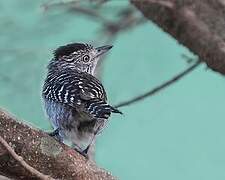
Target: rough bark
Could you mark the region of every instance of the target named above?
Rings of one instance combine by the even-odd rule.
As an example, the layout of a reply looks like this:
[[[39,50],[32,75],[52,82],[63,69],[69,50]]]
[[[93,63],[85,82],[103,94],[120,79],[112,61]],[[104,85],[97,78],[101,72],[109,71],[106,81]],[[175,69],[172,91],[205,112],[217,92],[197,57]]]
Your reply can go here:
[[[132,3],[143,13],[145,17],[153,21],[163,29],[174,37],[181,43],[187,47],[193,52],[199,56],[202,61],[206,62],[209,68],[221,73],[221,74],[225,74],[225,0],[131,0],[131,4]]]
[[[8,143],[12,148],[13,146],[15,152],[19,155],[30,165],[42,173],[50,176],[56,179],[61,179],[72,180],[76,179],[83,180],[116,179],[110,173],[96,166],[94,162],[87,161],[84,157],[72,149],[65,145],[58,142],[53,138],[49,136],[44,132],[40,130],[35,129],[21,122],[17,121],[15,117],[13,117],[4,111],[0,109],[0,134]],[[26,170],[14,159],[10,156],[2,145],[0,145],[0,174],[9,177],[13,179],[38,179],[31,174]]]

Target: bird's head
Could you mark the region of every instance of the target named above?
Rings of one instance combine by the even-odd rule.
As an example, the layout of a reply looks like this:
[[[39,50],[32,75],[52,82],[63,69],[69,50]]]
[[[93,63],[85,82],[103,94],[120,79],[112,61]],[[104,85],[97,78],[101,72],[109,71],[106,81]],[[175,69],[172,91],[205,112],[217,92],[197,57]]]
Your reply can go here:
[[[78,43],[71,43],[73,44],[69,44],[60,47],[54,51],[54,57],[53,61],[57,62],[63,67],[75,68],[83,72],[87,72],[88,73],[93,74],[98,61],[102,55],[110,49],[113,47],[110,45],[103,46],[95,48],[92,46],[88,44]]]

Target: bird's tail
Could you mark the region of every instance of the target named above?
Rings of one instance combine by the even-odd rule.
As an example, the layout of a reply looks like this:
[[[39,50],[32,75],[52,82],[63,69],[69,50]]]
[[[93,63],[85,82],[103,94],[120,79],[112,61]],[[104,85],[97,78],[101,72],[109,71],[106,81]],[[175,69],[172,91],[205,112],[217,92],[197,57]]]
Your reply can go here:
[[[124,114],[116,108],[115,108],[111,106],[110,105],[111,109],[111,112],[115,113]]]
[[[111,113],[118,113],[122,114],[122,112],[121,112],[117,109],[111,106],[104,101],[94,100],[87,102],[87,109],[91,115],[92,114],[94,117],[99,118],[107,118],[109,117]]]

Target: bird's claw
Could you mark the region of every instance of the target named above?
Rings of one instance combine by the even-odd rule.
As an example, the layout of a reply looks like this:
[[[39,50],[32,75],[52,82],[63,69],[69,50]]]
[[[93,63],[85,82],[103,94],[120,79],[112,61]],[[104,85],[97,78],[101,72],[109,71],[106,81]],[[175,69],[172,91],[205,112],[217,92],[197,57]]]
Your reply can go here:
[[[54,136],[58,136],[59,134],[59,129],[55,129],[53,132],[49,132],[48,135],[54,137]]]
[[[82,150],[81,148],[77,147],[74,148],[76,151],[87,159],[89,159],[88,153],[89,147],[89,145],[86,149]]]
[[[86,152],[82,151],[77,151],[77,152],[87,159],[89,159],[88,154]]]
[[[52,132],[48,133],[49,136],[53,137],[59,141],[60,142],[62,142],[62,138],[59,133],[59,129],[56,129]]]

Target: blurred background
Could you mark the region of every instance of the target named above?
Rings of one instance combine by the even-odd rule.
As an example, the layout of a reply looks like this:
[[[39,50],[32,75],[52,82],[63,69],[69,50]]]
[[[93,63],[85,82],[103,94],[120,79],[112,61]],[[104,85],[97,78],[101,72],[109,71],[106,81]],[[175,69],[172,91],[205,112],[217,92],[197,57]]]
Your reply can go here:
[[[140,13],[125,0],[95,0],[51,1],[9,0],[0,2],[0,106],[14,114],[20,119],[46,131],[50,131],[51,127],[42,109],[41,90],[48,62],[52,57],[53,50],[62,45],[73,42],[86,42],[95,45],[113,44],[114,46],[110,53],[104,58],[99,69],[99,76],[107,92],[110,103],[114,105],[133,98],[147,92],[183,71],[195,63],[196,57],[184,47],[180,45],[171,37],[151,22],[144,19]],[[209,180],[214,179],[221,180],[225,178],[225,133],[224,129],[225,85],[224,77],[206,68],[203,63],[190,73],[178,81],[154,95],[143,100],[120,108],[124,115],[112,115],[108,126],[97,141],[96,160],[99,165],[110,171],[116,176],[123,180],[149,179],[160,180],[190,180]],[[188,62],[184,55],[189,57]]]

